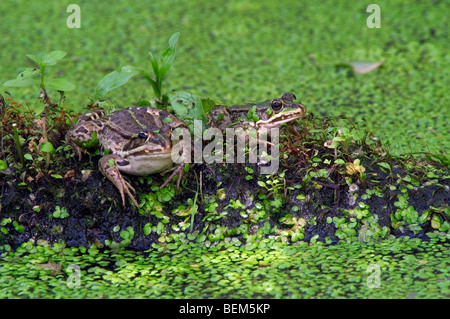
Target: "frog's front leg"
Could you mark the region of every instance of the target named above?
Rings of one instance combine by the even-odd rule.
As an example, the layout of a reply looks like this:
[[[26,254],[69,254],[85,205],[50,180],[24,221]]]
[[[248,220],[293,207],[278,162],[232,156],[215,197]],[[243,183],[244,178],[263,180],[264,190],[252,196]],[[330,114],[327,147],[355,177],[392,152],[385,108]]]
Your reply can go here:
[[[184,175],[185,169],[185,163],[180,163],[172,168],[165,171],[161,173],[163,175],[169,172],[173,172],[172,173],[169,178],[167,178],[165,182],[160,186],[160,189],[164,188],[173,178],[173,177],[177,176],[177,190],[179,190],[180,184],[181,181]]]
[[[135,193],[135,189],[125,180],[120,172],[120,166],[128,165],[128,161],[117,155],[109,155],[102,157],[99,161],[99,168],[103,175],[106,177],[114,184],[121,194],[123,205],[125,208],[125,192],[129,196],[133,203],[137,208],[140,207],[138,203],[131,192]]]

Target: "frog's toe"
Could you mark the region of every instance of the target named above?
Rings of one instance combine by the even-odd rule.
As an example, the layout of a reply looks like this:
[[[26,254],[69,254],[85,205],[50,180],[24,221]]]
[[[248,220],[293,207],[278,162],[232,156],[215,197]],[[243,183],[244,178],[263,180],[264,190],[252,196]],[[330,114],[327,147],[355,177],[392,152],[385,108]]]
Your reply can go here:
[[[125,206],[125,193],[129,196],[135,206],[139,208],[139,205],[132,193],[136,192],[134,188],[124,179],[119,170],[117,166],[116,161],[121,160],[120,156],[114,155],[103,156],[99,161],[99,168],[103,175],[107,177],[116,187],[119,191],[121,195],[124,208]]]
[[[180,183],[184,175],[184,164],[180,164],[180,165],[174,167],[164,172],[165,173],[172,171],[173,171],[169,178],[167,178],[165,182],[161,185],[160,189],[164,188],[172,179],[173,177],[178,176],[177,183],[177,190],[179,189]]]
[[[123,181],[128,189],[131,190],[131,191],[134,195],[136,192],[136,191],[127,181],[123,180]]]
[[[126,206],[125,199],[125,193],[129,196],[134,205],[138,208],[139,208],[139,205],[134,196],[135,195],[131,194],[136,192],[134,188],[122,177],[120,181],[117,184],[113,182],[115,184],[119,191],[120,192],[123,204],[123,208],[124,207]]]

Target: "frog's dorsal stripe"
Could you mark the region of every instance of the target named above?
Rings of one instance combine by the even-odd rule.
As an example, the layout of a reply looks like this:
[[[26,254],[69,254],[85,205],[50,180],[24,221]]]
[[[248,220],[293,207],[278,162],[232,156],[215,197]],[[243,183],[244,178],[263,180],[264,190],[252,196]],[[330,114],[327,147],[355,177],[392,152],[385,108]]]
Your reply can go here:
[[[132,109],[130,108],[126,110],[128,111],[128,112],[135,122],[143,129],[144,129],[147,127],[139,121],[135,115]]]

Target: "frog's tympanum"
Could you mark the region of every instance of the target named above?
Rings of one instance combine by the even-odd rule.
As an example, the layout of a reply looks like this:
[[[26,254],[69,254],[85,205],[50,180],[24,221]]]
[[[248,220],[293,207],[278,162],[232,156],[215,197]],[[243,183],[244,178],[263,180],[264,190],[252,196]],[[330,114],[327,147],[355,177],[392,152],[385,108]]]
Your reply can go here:
[[[171,153],[173,147],[172,134],[175,129],[188,127],[183,122],[165,110],[148,107],[132,107],[116,111],[106,116],[103,110],[93,110],[82,115],[75,126],[66,133],[66,140],[74,149],[80,160],[82,155],[81,148],[88,148],[99,144],[104,155],[98,162],[100,171],[115,185],[121,194],[123,204],[125,207],[125,192],[130,198],[135,206],[140,207],[131,192],[135,192],[134,188],[122,177],[121,172],[140,176],[161,172],[169,168],[173,164]],[[174,176],[178,174],[177,188],[184,172],[184,162],[174,167],[172,174],[161,187],[165,186]]]

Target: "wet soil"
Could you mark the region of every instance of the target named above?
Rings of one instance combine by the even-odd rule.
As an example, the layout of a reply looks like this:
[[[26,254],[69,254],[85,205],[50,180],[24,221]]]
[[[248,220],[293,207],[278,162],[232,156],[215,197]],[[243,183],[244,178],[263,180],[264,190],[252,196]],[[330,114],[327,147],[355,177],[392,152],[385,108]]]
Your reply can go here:
[[[394,204],[400,194],[404,194],[398,189],[392,190],[387,186],[393,184],[389,174],[376,167],[367,168],[372,175],[372,186],[376,180],[376,185],[382,189],[382,197],[373,195],[368,198],[353,200],[348,186],[338,180],[342,178],[336,174],[334,184],[332,173],[329,180],[304,183],[305,167],[297,166],[285,168],[285,184],[279,195],[282,200],[281,206],[275,207],[265,205],[265,217],[251,221],[248,217],[242,214],[242,210],[254,208],[259,201],[255,194],[266,194],[266,204],[275,197],[260,187],[257,180],[266,180],[257,174],[258,168],[256,164],[214,164],[197,164],[192,167],[186,178],[186,183],[170,201],[163,204],[163,214],[169,217],[169,222],[164,225],[168,235],[174,231],[172,227],[181,221],[170,213],[180,205],[186,205],[187,199],[194,198],[200,179],[202,188],[198,195],[198,211],[194,218],[193,231],[206,234],[212,233],[216,227],[223,226],[229,230],[236,229],[242,224],[248,224],[248,232],[252,234],[267,222],[280,229],[287,228],[279,220],[288,213],[297,218],[302,218],[307,222],[304,226],[304,240],[309,241],[313,236],[318,235],[318,240],[330,239],[334,242],[338,241],[335,224],[326,222],[328,217],[339,217],[362,202],[369,207],[370,214],[377,215],[380,226],[388,226],[390,235],[401,236],[426,237],[427,232],[434,231],[429,220],[422,224],[420,231],[392,228],[391,215],[397,208]],[[79,169],[76,175],[67,179],[57,179],[47,175],[24,186],[17,186],[17,180],[10,175],[1,175],[0,185],[1,197],[1,220],[9,219],[23,226],[23,231],[17,230],[11,222],[3,226],[7,231],[0,234],[0,245],[8,244],[13,248],[28,240],[44,240],[51,243],[64,241],[68,246],[89,246],[93,244],[104,245],[106,240],[119,242],[123,240],[117,230],[117,225],[122,230],[130,226],[134,229],[134,235],[128,247],[141,250],[149,249],[153,243],[158,244],[159,234],[153,232],[145,236],[143,229],[148,222],[155,226],[162,220],[151,214],[142,215],[130,202],[123,209],[118,191],[96,168],[94,164],[99,156],[79,162],[71,162]],[[448,179],[436,180],[429,186],[424,178],[422,186],[407,188],[408,204],[413,206],[420,216],[423,212],[431,207],[449,207],[450,188]],[[227,211],[227,215],[212,222],[204,219],[208,216],[206,199],[216,196],[221,190],[224,196],[217,199],[216,213]],[[128,177],[138,194],[152,192],[149,185],[139,182],[137,177]],[[66,208],[69,216],[63,219],[50,217],[57,206]],[[239,200],[246,209],[228,207],[230,200]],[[366,189],[372,187],[367,183],[360,183],[357,194],[364,194]],[[84,182],[81,171],[90,167],[93,171]],[[153,183],[159,186],[164,180],[163,176],[153,175]],[[252,179],[245,179],[249,175],[244,167],[253,167],[254,171]],[[243,240],[244,234],[238,232],[232,236]],[[297,189],[294,185],[303,185]],[[404,171],[399,173],[408,174]]]

